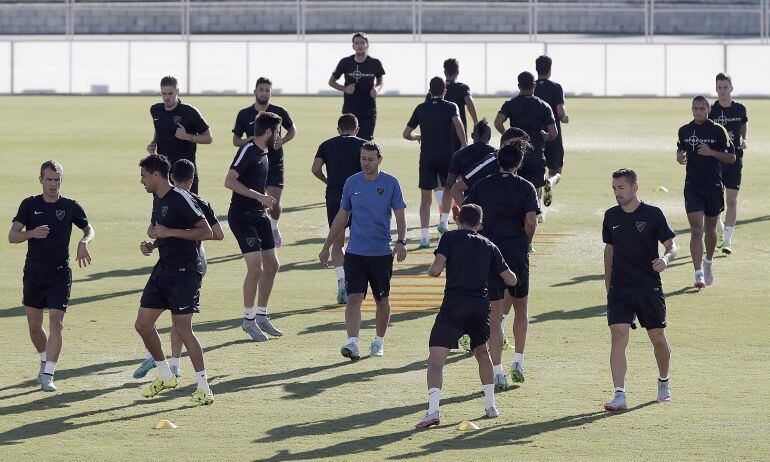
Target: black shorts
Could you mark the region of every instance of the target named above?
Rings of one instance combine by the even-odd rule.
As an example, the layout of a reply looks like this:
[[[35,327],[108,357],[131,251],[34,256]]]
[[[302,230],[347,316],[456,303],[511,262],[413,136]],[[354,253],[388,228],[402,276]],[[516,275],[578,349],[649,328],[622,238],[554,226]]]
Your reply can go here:
[[[546,160],[542,157],[538,158],[534,154],[529,153],[518,173],[518,175],[532,183],[535,188],[539,188],[545,186]]]
[[[685,208],[686,213],[703,212],[706,217],[717,217],[724,209],[724,194],[722,186],[692,185],[686,183],[684,189]]]
[[[344,267],[346,291],[347,295],[361,293],[366,294],[368,286],[371,286],[372,292],[375,300],[389,297],[390,286],[390,282],[392,274],[393,260],[393,255],[375,256],[364,256],[353,254],[346,252],[344,256]]]
[[[199,301],[202,276],[200,266],[191,264],[185,267],[165,267],[159,261],[154,267],[142,294],[140,304],[141,308],[162,309],[169,309],[172,315],[183,315],[199,312]]]
[[[737,158],[734,164],[721,163],[722,173],[722,180],[725,188],[729,189],[738,190],[740,189],[742,174],[742,156]]]
[[[333,221],[339,210],[342,197],[342,191],[326,191],[326,202],[327,220],[330,227],[332,226]],[[350,226],[350,218],[346,224],[346,228]]]
[[[247,253],[272,249],[276,247],[271,226],[269,220],[265,214],[264,210],[259,210],[245,211],[231,208],[228,213],[228,223],[231,230],[238,243],[242,253]]]
[[[55,309],[63,311],[67,309],[71,292],[72,278],[71,268],[67,265],[50,268],[29,268],[25,267],[23,273],[23,299],[22,304],[27,307],[41,309]]]
[[[661,287],[626,289],[610,286],[607,296],[607,313],[608,325],[619,324],[632,324],[635,315],[642,327],[649,329],[666,328],[666,311],[665,296]]]
[[[471,350],[487,342],[490,334],[490,322],[489,318],[491,309],[488,300],[461,298],[449,301],[445,299],[436,318],[430,334],[429,347],[437,346],[452,349],[457,348],[459,339],[466,334],[470,337]]]
[[[496,301],[504,298],[506,287],[512,298],[521,299],[528,296],[529,282],[529,266],[528,253],[525,251],[509,249],[500,246],[501,253],[510,270],[517,276],[517,286],[506,286],[500,277],[496,275],[489,281],[489,297],[491,301]]]
[[[356,117],[357,117],[359,126],[358,137],[368,141],[373,139],[377,116],[376,112],[371,113],[361,114],[353,112]]]
[[[451,159],[449,156],[444,158],[436,159],[429,158],[423,159],[421,158],[419,162],[419,181],[418,188],[425,190],[432,190],[438,188],[436,187],[446,185],[448,172]]]
[[[561,131],[559,135],[552,141],[545,144],[544,152],[546,160],[546,166],[550,169],[557,170],[563,167],[564,157],[564,151],[562,142]]]
[[[271,154],[268,158],[268,172],[266,182],[266,186],[282,188],[284,187],[284,172],[283,151],[280,150],[276,152],[271,152]]]

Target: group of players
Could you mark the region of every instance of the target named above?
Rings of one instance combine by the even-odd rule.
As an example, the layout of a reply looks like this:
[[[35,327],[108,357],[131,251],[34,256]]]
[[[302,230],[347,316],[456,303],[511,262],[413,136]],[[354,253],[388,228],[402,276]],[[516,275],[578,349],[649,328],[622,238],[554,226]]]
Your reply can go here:
[[[440,206],[439,241],[428,275],[437,276],[447,268],[445,297],[430,336],[428,368],[429,409],[417,427],[438,425],[442,368],[450,350],[460,344],[476,356],[486,400],[485,415],[498,417],[493,391],[509,387],[502,363],[506,317],[513,306],[514,357],[510,379],[523,383],[531,243],[544,208],[553,201],[553,188],[561,178],[564,155],[560,124],[569,122],[562,88],[550,79],[552,59],[543,55],[536,60],[537,77],[526,71],[518,75],[519,94],[503,104],[492,124],[502,134],[500,149],[490,146],[491,124],[478,117],[469,86],[459,82],[459,62],[451,58],[444,62],[445,78],[433,77],[426,100],[415,108],[402,136],[420,143],[419,174],[421,234],[419,248],[428,248],[432,195]],[[213,142],[211,130],[197,109],[180,101],[177,79],[165,76],[160,83],[163,102],[150,107],[155,133],[140,164],[141,184],[154,196],[151,220],[139,251],[148,256],[157,248],[160,256],[145,287],[135,325],[148,353],[133,376],[140,379],[157,366],[159,376],[141,391],[146,398],[176,386],[180,372],[179,359],[184,345],[195,369],[198,386],[186,407],[213,403],[204,364],[203,351],[192,329],[192,316],[199,311],[199,292],[206,267],[202,241],[225,238],[211,205],[197,194],[196,146]],[[326,186],[327,217],[330,229],[318,259],[325,265],[331,257],[337,280],[337,302],[346,304],[347,343],[340,350],[344,357],[359,360],[360,307],[370,286],[376,303],[376,335],[370,346],[370,356],[381,357],[390,315],[389,292],[394,258],[406,259],[406,207],[398,179],[380,169],[384,153],[374,140],[377,95],[382,91],[385,72],[380,61],[368,55],[369,39],[363,32],[353,35],[354,55],[341,59],[328,84],[344,93],[343,113],[337,124],[338,135],[319,145],[311,170]],[[242,329],[256,342],[284,335],[268,318],[268,302],[279,264],[275,249],[281,245],[279,226],[281,193],[284,185],[283,146],[294,138],[298,128],[284,108],[270,103],[272,81],[259,77],[255,89],[256,102],[237,113],[232,142],[238,149],[226,176],[225,187],[233,191],[227,221],[248,266],[243,285],[244,314]],[[674,234],[659,208],[639,202],[637,176],[631,169],[614,171],[611,183],[619,205],[606,212],[603,226],[608,321],[612,335],[610,362],[616,392],[606,410],[625,409],[625,348],[636,319],[648,330],[659,366],[658,401],[669,401],[668,369],[669,347],[665,334],[665,302],[659,274],[676,254]],[[46,161],[39,172],[44,194],[24,199],[13,222],[8,241],[29,243],[24,272],[24,300],[31,339],[40,356],[39,382],[43,391],[56,391],[53,378],[62,344],[62,328],[71,288],[68,245],[73,224],[84,231],[75,258],[81,266],[90,264],[88,245],[95,233],[79,203],[60,195],[64,169],[57,161]],[[726,187],[727,209],[722,251],[730,254],[748,123],[744,106],[732,100],[730,76],[717,75],[718,101],[712,106],[701,95],[692,101],[693,121],[680,129],[676,160],[686,166],[685,205],[690,225],[696,288],[713,284],[713,259]],[[172,357],[167,361],[154,323],[166,309],[172,313]],[[466,107],[473,121],[470,145],[466,140]],[[453,205],[459,230],[447,231]],[[391,215],[397,218],[397,240],[391,243]],[[44,309],[49,309],[50,336],[42,327]],[[658,257],[658,241],[667,249]],[[351,228],[346,248],[345,228]]]

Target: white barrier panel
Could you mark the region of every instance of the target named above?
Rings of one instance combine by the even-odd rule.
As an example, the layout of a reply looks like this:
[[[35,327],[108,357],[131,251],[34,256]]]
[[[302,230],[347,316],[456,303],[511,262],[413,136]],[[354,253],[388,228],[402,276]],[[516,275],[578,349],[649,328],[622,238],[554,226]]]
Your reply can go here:
[[[517,83],[518,74],[526,70],[535,73],[535,59],[544,53],[544,45],[540,43],[488,43],[486,53],[487,58],[486,73],[486,89],[488,95],[505,94],[512,94],[518,92]],[[475,44],[478,53],[484,53],[483,43]]]
[[[727,47],[727,70],[731,76],[735,90],[735,96],[748,95],[761,95],[766,96],[770,94],[770,86],[767,81],[770,74],[770,46],[754,45],[732,45]]]
[[[605,91],[605,46],[601,44],[590,44],[582,45],[564,44],[548,45],[548,55],[553,59],[552,72],[553,80],[560,83],[566,93],[575,95],[598,96],[603,95]]]
[[[75,93],[90,93],[95,94],[118,93],[128,93],[129,70],[128,57],[128,42],[72,42],[72,79],[71,90]]]
[[[724,47],[720,45],[667,45],[666,52],[666,96],[677,96],[703,94],[708,95],[715,92],[715,77],[717,73],[724,71]]]
[[[376,57],[381,60],[386,74],[384,78],[384,94],[410,94],[423,95],[427,93],[426,78],[426,43],[384,43],[378,45]]]
[[[327,93],[340,93],[328,86],[328,80],[340,59],[353,53],[349,43],[330,42],[332,43],[308,43],[306,63],[307,61],[307,92],[310,94]],[[371,51],[372,56],[379,58],[373,46]],[[386,66],[386,73],[389,71]],[[386,79],[390,76],[386,75]]]
[[[70,66],[70,42],[20,42],[14,44],[14,67],[13,71],[14,93],[67,93],[71,91],[69,70]]]
[[[642,96],[661,96],[665,94],[665,75],[664,71],[665,61],[664,45],[646,44],[613,44],[607,46],[607,71],[606,96],[621,96],[625,95]]]
[[[159,86],[161,78],[168,75],[175,76],[178,80],[181,93],[189,93],[187,78],[187,44],[183,42],[138,42],[131,42],[129,46],[130,72],[129,93],[146,93],[159,94]]]
[[[249,74],[246,60],[247,54],[247,44],[243,42],[190,42],[190,91],[194,93],[209,94],[214,93],[235,94],[248,92]]]
[[[248,47],[249,57],[248,61],[249,67],[248,92],[252,92],[259,77],[263,76],[269,78],[273,81],[273,93],[278,94],[304,94],[306,90],[307,69],[306,64],[306,43],[266,42],[249,42]]]
[[[12,70],[11,63],[11,42],[0,42],[0,94],[10,93],[12,92],[11,83],[11,74]]]
[[[458,59],[460,66],[460,74],[457,80],[468,85],[473,93],[483,93],[485,82],[485,68],[486,64],[483,50],[484,44],[460,43],[430,43],[427,48],[427,72],[425,85],[426,91],[428,87],[430,79],[435,76],[444,77],[443,64],[446,59],[451,58]]]

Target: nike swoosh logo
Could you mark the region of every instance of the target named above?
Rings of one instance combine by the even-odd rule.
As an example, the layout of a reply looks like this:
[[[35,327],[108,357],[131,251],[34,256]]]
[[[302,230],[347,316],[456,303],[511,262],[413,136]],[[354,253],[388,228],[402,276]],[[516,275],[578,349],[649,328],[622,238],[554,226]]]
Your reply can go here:
[[[34,215],[38,215],[43,213],[45,212],[42,212],[34,211]]]
[[[249,122],[249,125],[253,125],[254,124],[253,120],[252,122]]]
[[[361,192],[354,192],[354,195],[357,195],[363,193]]]
[[[156,118],[153,118],[153,121],[157,121],[160,119]]]
[[[615,229],[620,227],[620,225],[615,225],[617,226],[613,226],[612,229]]]

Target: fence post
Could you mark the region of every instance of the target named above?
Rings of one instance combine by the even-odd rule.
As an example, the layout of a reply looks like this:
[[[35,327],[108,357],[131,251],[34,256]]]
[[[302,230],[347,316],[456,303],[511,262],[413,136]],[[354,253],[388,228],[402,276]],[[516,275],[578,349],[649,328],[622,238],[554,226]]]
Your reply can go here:
[[[301,0],[296,0],[296,36],[297,42],[301,40],[302,25],[301,14],[302,16]]]
[[[14,56],[15,52],[15,41],[11,41],[10,44],[10,94],[15,94],[15,80],[14,76],[15,72],[15,60]]]
[[[655,0],[650,0],[650,19],[649,17],[650,24],[649,28],[650,30],[649,35],[650,33],[650,42],[654,42],[655,30]]]
[[[74,4],[75,0],[66,0],[65,23],[65,33],[70,41],[75,31],[74,21],[75,17],[74,12]]]

